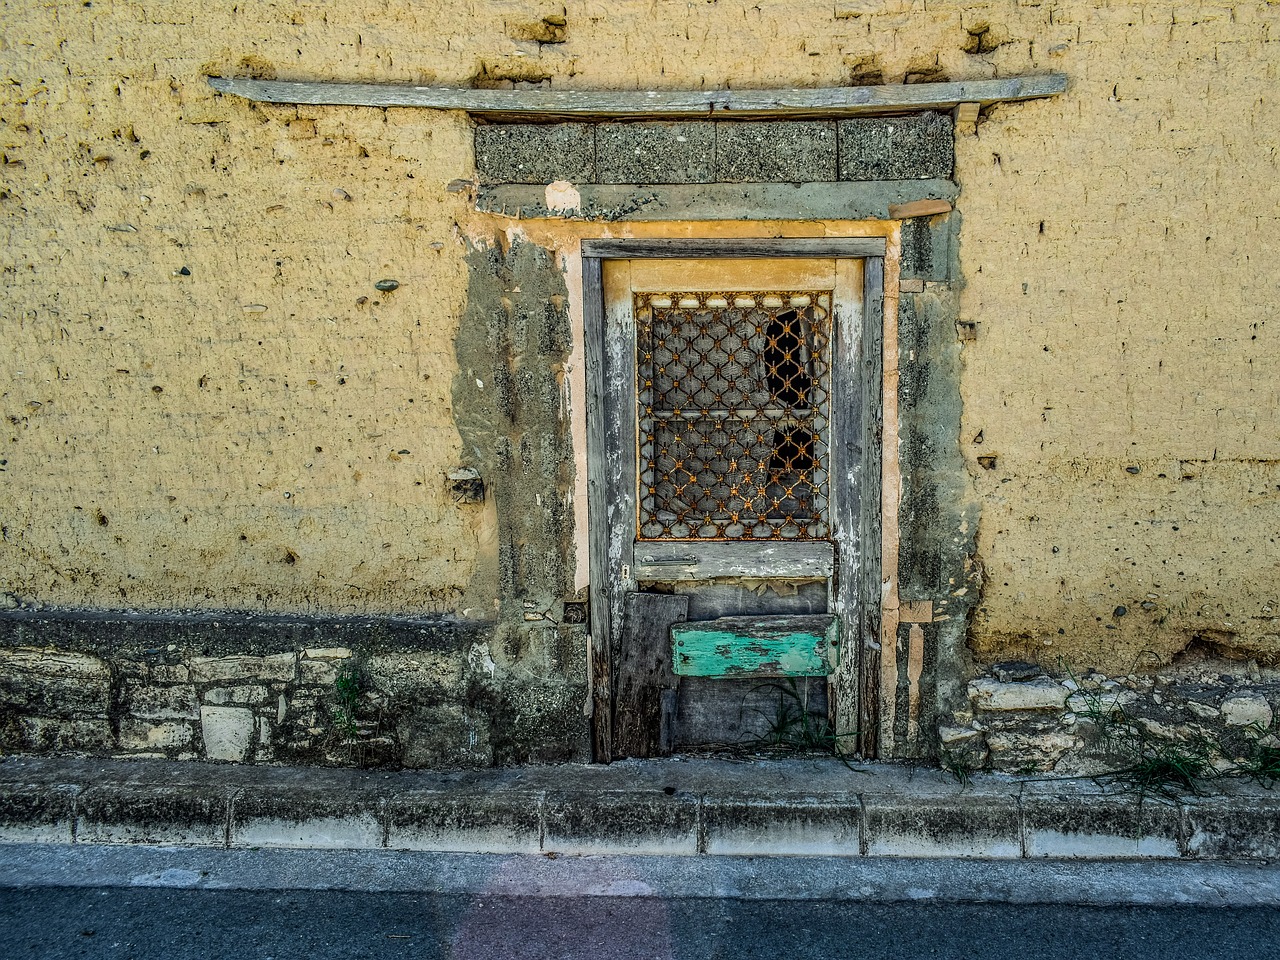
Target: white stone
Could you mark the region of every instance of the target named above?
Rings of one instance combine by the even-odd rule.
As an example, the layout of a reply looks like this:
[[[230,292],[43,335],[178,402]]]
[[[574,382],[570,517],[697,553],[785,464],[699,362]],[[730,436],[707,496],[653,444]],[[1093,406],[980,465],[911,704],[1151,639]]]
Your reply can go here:
[[[1202,719],[1212,719],[1220,716],[1220,711],[1214,707],[1194,701],[1189,701],[1185,704],[1189,712]]]
[[[1227,698],[1222,705],[1222,715],[1227,725],[1240,726],[1256,725],[1261,731],[1269,728],[1273,719],[1273,711],[1267,700],[1259,695],[1246,695]]]
[[[1000,682],[986,677],[969,683],[969,692],[979,709],[990,711],[1060,711],[1064,709],[1068,691],[1059,683],[1045,677],[1027,682]]]
[[[189,747],[193,737],[191,726],[185,723],[168,721],[151,723],[130,719],[121,721],[120,744],[125,749],[148,750],[160,750]]]
[[[266,686],[260,685],[245,685],[245,686],[213,688],[205,692],[204,703],[216,705],[239,704],[249,704],[258,705],[266,702],[268,697],[268,690]]]
[[[254,716],[251,710],[239,707],[202,706],[201,719],[206,758],[212,760],[243,761],[247,755],[254,727]]]
[[[249,656],[232,656],[213,658],[194,658],[191,663],[194,680],[198,683],[234,681],[264,681],[275,680],[286,681],[293,680],[295,675],[296,653],[283,653],[263,657]]]
[[[970,727],[940,726],[939,731],[939,740],[945,746],[964,742],[979,736],[979,731]]]

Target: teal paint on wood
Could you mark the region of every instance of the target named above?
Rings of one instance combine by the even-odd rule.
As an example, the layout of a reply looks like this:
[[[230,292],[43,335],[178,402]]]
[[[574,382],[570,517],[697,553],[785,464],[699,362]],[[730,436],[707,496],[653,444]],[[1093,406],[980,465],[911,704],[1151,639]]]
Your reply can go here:
[[[836,618],[829,615],[800,615],[796,616],[733,617],[677,624],[671,628],[674,673],[681,676],[719,678],[781,677],[814,677],[830,675],[838,647]]]

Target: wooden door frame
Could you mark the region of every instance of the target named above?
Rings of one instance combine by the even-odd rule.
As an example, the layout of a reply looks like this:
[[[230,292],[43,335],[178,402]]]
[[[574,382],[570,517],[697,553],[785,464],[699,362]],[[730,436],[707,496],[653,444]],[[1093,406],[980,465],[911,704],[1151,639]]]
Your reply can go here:
[[[881,577],[880,572],[880,523],[883,307],[884,263],[887,244],[883,237],[856,238],[583,240],[581,245],[587,394],[588,530],[590,580],[592,752],[594,762],[608,763],[612,758],[613,681],[611,664],[612,624],[620,621],[624,594],[635,587],[633,571],[624,569],[621,556],[610,556],[609,535],[616,512],[627,504],[611,494],[615,482],[606,451],[616,448],[617,411],[610,406],[610,380],[624,373],[609,367],[603,277],[603,261],[657,258],[687,259],[830,258],[863,260],[863,305],[861,331],[856,344],[849,344],[840,324],[833,324],[833,351],[848,351],[851,368],[862,373],[850,394],[843,385],[833,384],[831,436],[848,445],[847,474],[841,477],[831,474],[833,540],[856,544],[856,564],[837,565],[835,578],[855,578],[854,590],[838,589],[835,612],[845,626],[844,654],[856,656],[856,685],[852,692],[856,753],[874,758],[879,746]],[[836,495],[837,483],[857,492],[857,496]],[[634,383],[634,370],[630,365],[625,373]]]

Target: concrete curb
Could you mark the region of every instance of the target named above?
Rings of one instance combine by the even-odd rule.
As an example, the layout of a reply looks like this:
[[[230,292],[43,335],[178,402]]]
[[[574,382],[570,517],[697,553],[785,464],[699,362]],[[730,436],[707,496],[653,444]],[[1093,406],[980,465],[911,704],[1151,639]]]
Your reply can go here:
[[[907,857],[913,858],[1266,860],[1280,857],[1280,795],[1240,781],[1227,783],[1217,793],[1175,803],[1106,790],[1088,780],[1024,781],[998,775],[976,775],[965,785],[936,770],[874,763],[853,769],[831,760],[737,761],[696,759],[616,763],[607,767],[571,765],[448,773],[413,771],[389,772],[66,758],[9,758],[0,763],[0,843],[143,844],[236,849],[268,848],[420,851],[507,854]]]

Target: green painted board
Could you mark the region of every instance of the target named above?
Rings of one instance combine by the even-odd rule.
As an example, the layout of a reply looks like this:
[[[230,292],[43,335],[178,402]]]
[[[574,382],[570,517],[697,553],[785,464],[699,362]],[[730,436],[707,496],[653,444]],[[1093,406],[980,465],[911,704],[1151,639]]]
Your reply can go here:
[[[838,656],[837,619],[831,615],[790,615],[782,616],[727,617],[715,620],[678,623],[671,627],[674,672],[679,676],[721,678],[785,677],[813,677],[829,675]]]

